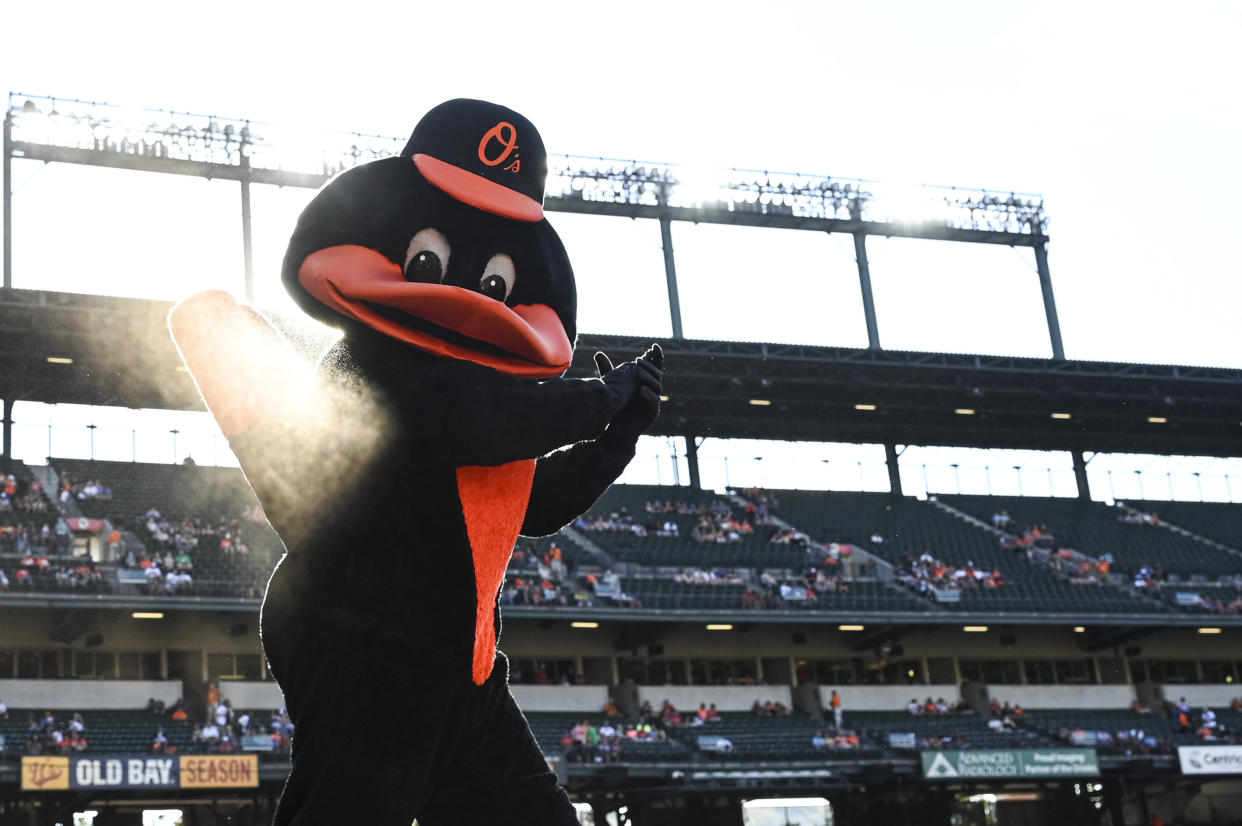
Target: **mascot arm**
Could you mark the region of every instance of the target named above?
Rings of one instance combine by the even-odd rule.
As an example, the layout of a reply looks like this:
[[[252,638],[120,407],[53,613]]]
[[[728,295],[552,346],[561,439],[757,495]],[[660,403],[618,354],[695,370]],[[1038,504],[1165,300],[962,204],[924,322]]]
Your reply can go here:
[[[624,470],[634,455],[633,447],[623,452],[613,452],[600,441],[579,443],[567,449],[544,456],[538,460],[530,498],[521,532],[524,536],[546,536],[552,534],[590,508],[598,498]]]
[[[522,530],[523,535],[542,536],[551,534],[591,507],[608,486],[623,472],[634,456],[637,440],[654,422],[659,413],[662,384],[663,353],[658,345],[653,345],[646,353],[630,365],[614,368],[605,353],[598,353],[595,358],[601,377],[606,382],[623,380],[622,371],[631,370],[634,381],[632,394],[612,418],[603,434],[596,441],[579,443],[565,450],[545,456],[538,461],[531,496]]]
[[[308,411],[328,412],[340,394],[316,381],[312,366],[300,358],[261,314],[222,291],[204,291],[174,306],[169,317],[170,332],[205,402],[237,456],[269,519],[279,529],[296,530],[305,495],[297,489],[297,480],[305,479],[311,457],[306,446],[332,445],[330,415],[308,416]],[[320,461],[329,461],[320,449],[314,456]],[[319,429],[309,425],[311,420],[324,423]]]
[[[553,379],[537,381],[506,376],[484,368],[462,370],[457,366],[432,373],[411,384],[398,399],[398,414],[421,459],[459,467],[473,465],[493,466],[519,460],[536,458],[565,446],[600,437],[618,407],[616,396],[598,379]]]

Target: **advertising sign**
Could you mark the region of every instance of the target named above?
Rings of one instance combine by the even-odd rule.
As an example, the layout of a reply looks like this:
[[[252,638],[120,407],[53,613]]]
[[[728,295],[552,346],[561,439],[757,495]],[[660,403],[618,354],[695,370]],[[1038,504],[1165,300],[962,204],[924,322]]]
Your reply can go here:
[[[247,755],[197,755],[180,757],[180,768],[181,788],[238,788],[259,786],[258,755]]]
[[[921,751],[920,756],[925,779],[952,779],[1084,777],[1100,775],[1097,753],[1092,749],[1024,749],[1011,750]]]
[[[190,755],[186,756],[130,755],[23,756],[21,788],[30,791],[125,789],[230,788],[257,787],[259,783],[258,755]]]
[[[1178,756],[1183,774],[1242,774],[1242,746],[1234,745],[1222,745],[1218,746],[1207,745],[1203,746],[1178,746]]]
[[[70,758],[61,756],[22,756],[21,790],[38,791],[66,790],[70,788]]]

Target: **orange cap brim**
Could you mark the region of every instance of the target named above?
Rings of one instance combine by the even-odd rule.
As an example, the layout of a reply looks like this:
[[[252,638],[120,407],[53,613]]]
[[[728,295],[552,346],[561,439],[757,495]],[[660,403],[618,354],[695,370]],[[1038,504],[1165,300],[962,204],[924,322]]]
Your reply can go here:
[[[527,196],[475,174],[425,154],[419,153],[413,155],[412,159],[421,174],[431,183],[457,200],[481,210],[512,219],[530,222],[540,221],[544,217],[542,204]]]

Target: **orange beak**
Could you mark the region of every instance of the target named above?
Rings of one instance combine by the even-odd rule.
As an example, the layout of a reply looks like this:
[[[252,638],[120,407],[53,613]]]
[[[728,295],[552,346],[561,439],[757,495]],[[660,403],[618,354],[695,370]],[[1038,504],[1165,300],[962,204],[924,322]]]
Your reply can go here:
[[[546,304],[510,306],[464,288],[430,283],[412,283],[405,280],[401,267],[371,248],[344,244],[320,250],[305,258],[299,270],[299,281],[308,292],[324,305],[381,333],[437,355],[477,363],[514,376],[537,378],[556,377],[569,368],[573,347],[557,314]],[[430,330],[404,325],[377,309],[376,305],[434,325]],[[446,338],[436,334],[435,327],[454,334]]]

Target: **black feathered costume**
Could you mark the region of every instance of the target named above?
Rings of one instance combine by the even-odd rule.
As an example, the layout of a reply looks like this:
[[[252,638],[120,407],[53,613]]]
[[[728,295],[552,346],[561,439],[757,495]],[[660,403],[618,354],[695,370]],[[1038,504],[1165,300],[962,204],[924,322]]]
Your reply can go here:
[[[436,107],[418,124],[403,154],[346,171],[323,189],[303,212],[289,246],[282,277],[306,312],[344,330],[313,376],[305,375],[281,339],[259,315],[219,293],[202,293],[175,308],[169,322],[187,363],[287,549],[268,585],[260,626],[265,652],[294,722],[293,767],[277,810],[276,823],[459,824],[571,824],[577,821],[507,688],[507,662],[497,650],[499,589],[517,535],[548,535],[587,509],[629,463],[638,437],[659,412],[660,348],[615,368],[598,354],[599,379],[563,380],[575,337],[576,296],[572,271],[560,241],[541,213],[547,159],[535,128],[517,112],[482,101],[455,100]]]

